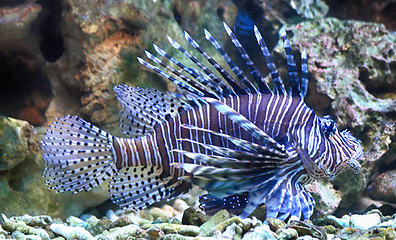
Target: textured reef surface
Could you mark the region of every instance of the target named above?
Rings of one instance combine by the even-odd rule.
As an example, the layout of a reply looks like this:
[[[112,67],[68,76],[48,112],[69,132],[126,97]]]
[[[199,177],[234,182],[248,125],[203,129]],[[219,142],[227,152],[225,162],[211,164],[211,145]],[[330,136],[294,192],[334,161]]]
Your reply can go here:
[[[347,13],[352,0],[336,6],[325,1],[298,1],[274,0],[263,3],[254,1],[171,1],[106,1],[40,0],[41,1],[0,2],[0,56],[1,62],[7,62],[0,67],[0,120],[0,213],[6,214],[1,219],[0,237],[24,239],[23,236],[39,235],[41,239],[51,239],[60,236],[67,239],[123,239],[127,236],[155,239],[191,239],[197,236],[202,237],[292,239],[306,235],[319,239],[330,239],[335,236],[341,239],[366,239],[370,237],[394,238],[396,190],[396,40],[392,1],[363,1],[355,7],[362,9],[367,5],[373,6],[377,17],[371,20],[354,14],[356,9]],[[167,211],[154,208],[141,213],[140,217],[132,214],[118,219],[121,213],[100,218],[86,215],[77,220],[68,216],[79,216],[88,210],[100,217],[115,206],[102,205],[108,198],[107,189],[99,187],[90,192],[74,195],[67,193],[57,194],[48,190],[41,176],[44,164],[39,148],[39,141],[47,125],[55,118],[68,114],[81,116],[115,135],[121,135],[118,125],[119,106],[112,90],[115,84],[126,83],[134,86],[153,87],[163,91],[174,91],[175,87],[138,64],[136,57],[143,56],[145,50],[152,50],[153,42],[181,60],[186,58],[165,43],[167,34],[182,44],[183,30],[189,32],[216,60],[220,58],[204,39],[203,27],[227,47],[232,46],[222,28],[222,20],[232,26],[239,12],[245,11],[260,30],[273,53],[277,67],[286,66],[279,31],[287,31],[296,57],[305,48],[308,53],[310,81],[307,103],[319,115],[331,115],[342,130],[346,128],[362,141],[364,153],[359,162],[363,167],[359,176],[346,171],[330,182],[315,183],[307,187],[317,202],[312,222],[294,222],[285,223],[270,219],[267,226],[258,220],[241,220],[222,212],[211,218],[189,208],[181,220],[180,215],[186,208],[195,204],[195,197],[186,197],[184,207],[170,207]],[[263,60],[253,53],[260,50],[254,46],[246,48],[254,59],[263,63],[262,73],[268,73]],[[36,217],[8,217],[29,214]],[[279,71],[283,76],[288,72],[285,67]],[[182,224],[172,219],[177,216]],[[334,9],[345,6],[337,13]],[[363,225],[370,220],[371,225]],[[263,214],[257,213],[260,220]],[[246,39],[255,37],[247,35]]]

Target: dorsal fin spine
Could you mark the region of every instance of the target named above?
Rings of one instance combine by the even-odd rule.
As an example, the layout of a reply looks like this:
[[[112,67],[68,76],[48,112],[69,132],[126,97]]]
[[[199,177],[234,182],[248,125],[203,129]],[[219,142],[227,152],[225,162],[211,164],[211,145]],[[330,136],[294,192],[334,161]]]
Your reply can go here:
[[[265,43],[257,27],[255,25],[254,27],[254,32],[257,40],[262,52],[266,62],[271,74],[272,80],[273,80],[275,93],[278,95],[285,95],[285,90],[284,85],[276,66],[270,53],[269,52],[268,48]]]
[[[289,79],[291,91],[291,96],[300,96],[301,91],[300,89],[300,85],[297,68],[292,51],[286,32],[282,32],[282,36],[283,44],[286,54],[287,66],[289,74]]]

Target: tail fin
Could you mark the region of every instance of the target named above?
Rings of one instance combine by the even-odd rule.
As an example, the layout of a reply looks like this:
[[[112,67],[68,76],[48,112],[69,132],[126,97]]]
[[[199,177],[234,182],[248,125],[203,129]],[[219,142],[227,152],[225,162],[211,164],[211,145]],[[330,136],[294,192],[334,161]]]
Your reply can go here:
[[[65,116],[64,118],[56,119],[48,129],[41,143],[42,154],[46,164],[43,175],[46,179],[46,183],[50,188],[58,192],[69,191],[75,193],[82,191],[88,191],[92,188],[100,184],[113,175],[116,171],[116,166],[112,151],[112,145],[113,137],[106,132],[76,116]]]

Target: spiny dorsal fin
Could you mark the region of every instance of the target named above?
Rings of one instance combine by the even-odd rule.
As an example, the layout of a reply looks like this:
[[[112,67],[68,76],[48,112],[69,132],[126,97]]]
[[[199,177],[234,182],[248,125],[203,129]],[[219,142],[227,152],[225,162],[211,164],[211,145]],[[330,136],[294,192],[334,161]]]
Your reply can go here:
[[[229,66],[241,82],[245,82],[245,86],[250,84],[246,84],[248,81],[251,85],[252,84],[251,82],[244,73],[235,63],[229,56],[226,52],[213,36],[205,29],[204,30],[205,34],[205,38],[217,49]],[[269,94],[272,93],[270,89],[264,79],[262,79],[262,76],[257,75],[257,77],[261,80],[257,82],[260,92]],[[254,73],[251,74],[255,74],[255,71]],[[234,83],[237,84],[237,82]],[[231,82],[230,85],[232,85]]]
[[[267,64],[267,66],[270,71],[271,76],[274,84],[274,89],[276,94],[279,95],[285,95],[285,88],[282,80],[276,66],[270,53],[257,27],[255,25],[254,27],[254,32],[257,40]]]
[[[212,95],[218,98],[223,95],[223,90],[215,86],[208,86],[211,81],[208,81],[209,77],[205,77],[205,75],[198,72],[194,69],[187,68],[183,65],[173,58],[177,63],[183,67],[181,70],[177,71],[173,68],[162,61],[147,51],[145,51],[146,55],[149,59],[165,68],[181,79],[185,83],[196,89],[199,89],[199,92],[205,93],[205,95]],[[159,71],[161,75],[166,76],[164,77],[170,76],[160,70],[161,69],[152,69],[158,72]],[[196,80],[193,80],[183,74],[184,71],[189,74]],[[154,44],[156,50],[161,53],[164,51]],[[167,54],[163,56],[170,56]]]
[[[139,57],[136,59],[140,62],[139,63],[156,72],[169,80],[174,83],[178,90],[185,94],[187,93],[193,95],[191,96],[200,97],[205,96],[205,94],[201,91],[181,79],[179,80],[169,75],[157,67],[151,64]]]
[[[186,32],[184,32],[185,37],[188,42],[200,53],[204,56],[207,60],[223,77],[226,81],[226,82],[232,86],[232,88],[229,87],[223,83],[220,79],[216,78],[213,79],[214,84],[223,89],[227,91],[222,95],[224,96],[228,96],[226,95],[231,94],[236,95],[235,91],[240,92],[243,90],[241,89],[246,89],[250,92],[252,93],[256,93],[257,91],[254,85],[246,78],[242,78],[240,82],[244,85],[239,87],[239,83],[235,81],[235,79],[221,66],[208,54],[204,51],[194,39]],[[209,77],[213,77],[210,74]]]
[[[255,81],[264,92],[267,92],[267,85],[263,77],[248,54],[235,35],[229,27],[224,21],[223,25],[226,31],[232,42],[237,49],[241,56],[245,61],[246,65],[248,68]],[[257,92],[256,88],[255,91]]]
[[[301,80],[301,97],[304,98],[307,92],[308,88],[308,80],[309,76],[308,69],[308,63],[307,54],[305,50],[303,50],[301,54],[301,69],[302,73]]]
[[[300,96],[301,94],[300,84],[297,67],[294,58],[290,44],[286,32],[283,32],[282,35],[283,45],[286,53],[287,67],[288,68],[289,76],[290,90],[289,95],[294,96]]]
[[[157,90],[151,88],[147,89],[138,88],[134,88],[124,85],[118,85],[114,87],[117,98],[121,103],[123,108],[121,112],[121,119],[120,119],[122,131],[126,134],[131,136],[138,137],[145,135],[153,131],[153,128],[155,124],[161,123],[166,120],[166,116],[176,116],[181,111],[191,108],[183,99],[177,98],[168,93],[163,93]]]

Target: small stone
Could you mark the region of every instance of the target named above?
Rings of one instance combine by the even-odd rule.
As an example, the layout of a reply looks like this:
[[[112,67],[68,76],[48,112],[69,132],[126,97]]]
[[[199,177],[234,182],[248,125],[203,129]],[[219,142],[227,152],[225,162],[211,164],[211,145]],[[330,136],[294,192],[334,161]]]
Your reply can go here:
[[[40,227],[44,227],[49,225],[52,224],[52,218],[49,216],[44,215],[40,216],[32,217],[29,221],[25,222],[28,223],[26,224],[33,227],[35,226]]]
[[[338,238],[343,239],[351,239],[352,235],[356,233],[358,230],[353,229],[349,227],[347,227],[342,229],[336,234],[337,239]]]
[[[26,235],[19,231],[14,231],[13,233],[12,231],[11,237],[15,239],[25,239],[26,237]]]
[[[36,235],[25,235],[25,240],[42,240],[42,238],[40,236]]]
[[[230,218],[230,217],[229,213],[225,210],[220,210],[214,215],[206,222],[202,225],[200,227],[200,236],[210,236],[210,235],[213,231],[214,227],[221,223],[222,222]]]
[[[189,225],[190,226],[185,228],[181,228],[178,232],[180,234],[186,236],[197,236],[199,234],[200,230],[198,227]],[[180,225],[183,226],[188,226],[188,225]]]
[[[326,217],[331,220],[336,222],[339,225],[343,227],[343,228],[351,226],[350,225],[350,216],[346,215],[345,214],[342,218],[338,218],[332,215],[330,215]]]
[[[130,219],[131,219],[131,220],[133,224],[141,226],[145,224],[151,223],[152,222],[148,220],[140,217],[138,216],[132,215],[134,214],[130,214],[126,216]]]
[[[286,228],[286,223],[279,219],[271,218],[267,218],[267,222],[269,227],[270,227],[271,231],[275,232],[279,230],[279,229],[283,229]]]
[[[17,230],[13,232],[12,232],[11,236],[16,239],[33,240],[48,240],[50,239],[48,234],[42,229],[35,229],[37,230],[41,230],[42,231],[37,231],[36,230],[36,234],[28,234],[22,233],[22,232]],[[44,235],[43,232],[40,232],[43,231],[46,233]]]
[[[119,218],[115,221],[111,223],[110,228],[119,227],[123,227],[129,225],[133,223],[131,219],[129,217],[125,216]]]
[[[313,220],[314,225],[318,226],[322,226],[326,227],[327,226],[331,226],[339,230],[343,228],[343,226],[338,223],[335,219],[338,219],[335,217],[330,215],[330,216],[315,218]],[[348,225],[350,224],[348,223],[347,223]]]
[[[259,240],[263,239],[268,240],[276,240],[275,235],[273,232],[271,232],[268,226],[269,225],[261,225],[263,226],[258,226],[253,229],[253,231],[248,232],[243,235],[242,240]]]
[[[75,227],[80,226],[78,227],[83,227],[84,229],[88,229],[90,228],[89,224],[85,222],[79,218],[72,216],[70,216],[70,217],[66,219],[66,224],[67,222],[70,226]]]
[[[10,218],[11,221],[22,221],[26,223],[28,225],[34,227],[44,227],[50,225],[52,222],[52,218],[49,216],[44,215],[38,216],[33,216],[33,217],[27,214],[26,214],[22,216],[14,217]]]
[[[221,234],[221,238],[224,239],[241,239],[243,232],[242,228],[235,223],[232,223],[231,225],[227,227],[223,233]]]
[[[292,228],[287,228],[289,229],[279,229],[276,233],[278,236],[277,240],[297,240],[298,236],[298,234],[296,230]]]
[[[331,225],[327,225],[323,227],[325,228],[327,233],[330,234],[334,234],[338,232],[338,229]]]
[[[167,223],[158,223],[154,224],[146,224],[142,226],[142,229],[148,229],[146,230],[153,228],[153,227],[157,229],[158,228],[162,230],[165,234],[173,234],[175,233],[188,236],[197,236],[200,232],[200,228],[196,226],[190,225],[186,225]]]
[[[18,224],[14,222],[6,221],[8,222],[4,222],[2,225],[2,227],[5,231],[9,232],[12,232],[16,230],[18,226]]]
[[[167,218],[171,218],[177,215],[178,213],[179,212],[172,207],[173,206],[167,205],[166,204],[162,206],[161,209],[167,214],[165,215],[169,217]]]
[[[45,240],[49,240],[50,238],[49,234],[43,229],[41,229],[31,228],[28,234],[31,235],[36,235],[41,237],[41,239]]]
[[[177,211],[181,212],[185,211],[188,207],[189,209],[189,205],[186,202],[181,199],[176,199],[173,205],[173,208]]]
[[[247,232],[251,230],[251,229],[262,225],[262,222],[255,217],[254,216],[251,218],[246,218],[241,220],[242,222],[241,226],[244,232]]]
[[[118,216],[117,215],[113,210],[108,210],[106,213],[106,217],[112,221],[114,221],[120,217]]]
[[[197,240],[197,238],[193,237],[184,236],[179,234],[167,234],[162,237],[161,236],[161,240]],[[204,237],[200,237],[199,240],[216,240],[216,238]]]
[[[2,224],[2,228],[7,231],[9,232],[13,232],[15,231],[23,233],[25,235],[36,235],[41,237],[41,238],[46,240],[50,238],[48,234],[45,230],[41,229],[34,228],[26,225],[26,223],[22,221],[14,222],[9,221]]]
[[[133,237],[139,238],[143,238],[143,230],[138,227],[139,226],[133,225],[129,225],[122,227],[113,229],[108,231],[105,231],[101,234],[96,236],[95,239],[100,240],[109,240],[128,239],[133,239]]]
[[[46,231],[49,236],[50,239],[52,239],[60,236],[57,235],[57,234],[46,228],[44,230]]]
[[[241,219],[239,217],[235,216],[222,222],[214,227],[214,230],[216,230],[220,232],[223,232],[226,228],[234,223],[239,224],[237,225],[241,225],[242,223]]]
[[[155,221],[167,221],[168,219],[173,217],[173,211],[168,210],[170,209],[165,210],[157,207],[154,207],[150,209],[149,208],[148,212],[152,217]]]
[[[79,218],[72,216],[71,216],[66,219],[66,223],[67,223],[71,226],[75,225],[76,226],[80,225],[80,224],[84,221]]]
[[[104,218],[98,222],[90,231],[94,236],[101,233],[106,230],[110,229],[110,227],[112,223],[112,221],[106,217],[102,217]]]
[[[98,223],[100,220],[93,215],[89,215],[89,216],[87,215],[84,221],[89,224],[91,228],[98,224]]]
[[[95,240],[95,239],[88,231],[81,227],[74,227],[68,226],[61,224],[51,224],[50,227],[51,230],[56,233],[66,238],[67,239],[89,240]]]
[[[149,228],[146,233],[147,234],[147,238],[150,239],[159,239],[165,235],[165,234],[159,226],[154,226],[150,228]]]
[[[191,207],[187,209],[186,209],[183,214],[182,221],[183,224],[190,225],[200,226],[210,219],[212,217],[208,215],[206,215],[201,211],[199,211],[195,208]]]
[[[373,214],[361,215],[357,215],[355,214],[350,217],[350,224],[351,228],[353,228],[361,230],[366,230],[372,227],[376,226],[381,223],[381,218],[379,214],[377,213],[371,213]]]
[[[322,227],[313,225],[311,221],[308,220],[300,221],[293,220],[292,222],[291,220],[287,226],[287,228],[291,228],[295,229],[298,233],[299,236],[303,236],[308,235],[321,240],[326,240],[327,238],[325,229]]]

